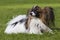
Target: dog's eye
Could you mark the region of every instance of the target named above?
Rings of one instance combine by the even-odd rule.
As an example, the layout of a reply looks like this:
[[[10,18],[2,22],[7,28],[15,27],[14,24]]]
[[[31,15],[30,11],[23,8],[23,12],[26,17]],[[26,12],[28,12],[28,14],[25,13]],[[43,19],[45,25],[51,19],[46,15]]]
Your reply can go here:
[[[37,11],[39,11],[38,9]]]

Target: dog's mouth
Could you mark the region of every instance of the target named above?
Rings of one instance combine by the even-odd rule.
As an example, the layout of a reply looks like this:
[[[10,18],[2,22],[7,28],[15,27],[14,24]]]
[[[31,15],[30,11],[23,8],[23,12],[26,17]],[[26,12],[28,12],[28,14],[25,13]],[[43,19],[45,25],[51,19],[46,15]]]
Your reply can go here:
[[[32,16],[33,16],[37,15],[33,12],[30,12],[31,17]]]
[[[29,15],[39,18],[40,15],[39,12],[35,12],[37,11],[33,12],[33,11],[29,13],[31,14]]]

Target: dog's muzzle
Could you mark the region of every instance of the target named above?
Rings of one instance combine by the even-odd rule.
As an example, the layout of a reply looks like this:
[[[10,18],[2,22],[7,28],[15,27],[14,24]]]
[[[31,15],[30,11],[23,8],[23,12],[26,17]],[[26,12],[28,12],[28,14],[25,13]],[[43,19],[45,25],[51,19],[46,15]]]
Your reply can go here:
[[[32,16],[33,16],[37,15],[33,12],[30,12],[31,17]]]

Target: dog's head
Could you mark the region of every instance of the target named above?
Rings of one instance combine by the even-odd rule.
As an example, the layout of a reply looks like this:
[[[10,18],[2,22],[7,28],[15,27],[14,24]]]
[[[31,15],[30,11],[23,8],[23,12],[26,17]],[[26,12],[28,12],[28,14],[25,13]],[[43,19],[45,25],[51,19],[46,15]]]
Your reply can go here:
[[[38,6],[33,6],[31,10],[30,8],[29,15],[39,18],[41,13],[41,8]]]

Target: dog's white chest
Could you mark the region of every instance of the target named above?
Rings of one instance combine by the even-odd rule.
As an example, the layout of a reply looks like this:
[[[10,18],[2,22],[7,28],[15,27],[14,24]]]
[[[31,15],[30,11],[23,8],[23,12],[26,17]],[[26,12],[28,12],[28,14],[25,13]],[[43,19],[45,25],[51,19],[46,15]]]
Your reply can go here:
[[[30,23],[29,27],[30,29],[29,33],[34,34],[40,34],[41,32],[38,26],[40,25],[40,21],[37,17],[36,19],[34,18],[33,18]]]

